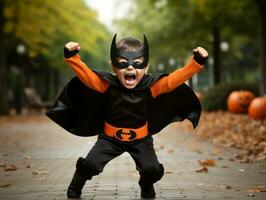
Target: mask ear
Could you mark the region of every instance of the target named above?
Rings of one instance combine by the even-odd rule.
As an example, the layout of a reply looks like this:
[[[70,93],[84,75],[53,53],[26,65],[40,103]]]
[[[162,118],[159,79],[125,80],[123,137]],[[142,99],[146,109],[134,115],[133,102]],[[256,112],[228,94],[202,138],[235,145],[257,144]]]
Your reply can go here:
[[[143,34],[144,39],[143,37],[144,40],[143,43],[145,55],[147,59],[148,62],[149,58],[149,46],[148,41],[145,34]]]
[[[117,33],[116,33],[113,38],[111,43],[110,54],[111,61],[112,63],[116,63],[116,61],[115,57],[117,53],[116,39]]]

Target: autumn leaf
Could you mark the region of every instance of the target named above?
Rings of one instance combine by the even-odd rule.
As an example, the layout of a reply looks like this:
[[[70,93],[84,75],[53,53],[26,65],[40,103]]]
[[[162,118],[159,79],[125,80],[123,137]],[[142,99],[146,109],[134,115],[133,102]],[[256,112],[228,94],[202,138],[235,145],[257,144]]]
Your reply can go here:
[[[13,171],[17,170],[17,167],[15,165],[11,164],[12,165],[6,166],[5,165],[4,170],[7,171]]]
[[[208,173],[208,168],[205,166],[202,167],[196,170],[197,173],[203,173],[201,172]]]
[[[0,167],[5,167],[6,165],[4,163],[0,163]]]
[[[32,174],[35,175],[40,175],[49,174],[49,171],[41,171],[36,170],[32,171]]]
[[[256,186],[256,187],[249,190],[249,192],[258,192],[256,193],[261,192],[266,192],[266,186]]]
[[[198,163],[202,166],[209,166],[214,167],[216,163],[215,160],[211,159],[207,159],[205,160],[198,160]]]
[[[0,183],[0,187],[7,187],[11,186],[11,183]]]

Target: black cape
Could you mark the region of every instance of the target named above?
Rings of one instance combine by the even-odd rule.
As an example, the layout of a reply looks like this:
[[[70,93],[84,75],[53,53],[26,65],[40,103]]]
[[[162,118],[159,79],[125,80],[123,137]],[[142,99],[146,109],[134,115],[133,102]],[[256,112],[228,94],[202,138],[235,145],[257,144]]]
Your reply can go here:
[[[64,88],[52,107],[47,111],[46,115],[56,123],[71,133],[80,136],[91,136],[103,133],[103,128],[105,117],[106,106],[104,96],[100,93],[93,90],[84,85],[77,77],[73,77]],[[169,124],[176,121],[182,121],[187,118],[192,124],[195,129],[199,121],[201,113],[201,106],[199,100],[190,87],[185,84],[183,84],[169,93],[162,94],[157,97],[152,99],[149,103],[150,107],[150,112],[148,118],[148,129],[150,135],[157,133]],[[152,83],[168,74],[158,74],[145,75],[142,81],[138,85],[134,90],[146,90]],[[108,82],[108,83],[118,87],[122,87],[116,76],[110,73],[95,71],[99,76]]]

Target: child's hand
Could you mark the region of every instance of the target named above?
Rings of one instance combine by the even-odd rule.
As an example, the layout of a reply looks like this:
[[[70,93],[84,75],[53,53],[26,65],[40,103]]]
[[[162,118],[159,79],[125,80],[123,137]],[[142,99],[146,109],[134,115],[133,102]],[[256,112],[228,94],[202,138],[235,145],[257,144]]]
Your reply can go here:
[[[193,49],[194,59],[196,62],[202,65],[205,63],[208,57],[208,53],[205,49],[201,47],[196,47],[198,48]]]
[[[201,47],[196,47],[198,48],[193,49],[193,54],[196,55],[194,54],[199,54],[199,56],[201,56],[203,58],[207,58],[208,57],[208,53],[205,49]]]
[[[80,46],[79,43],[75,42],[71,42],[73,41],[69,42],[65,44],[65,48],[69,51],[75,51],[75,50],[79,51],[80,50]]]

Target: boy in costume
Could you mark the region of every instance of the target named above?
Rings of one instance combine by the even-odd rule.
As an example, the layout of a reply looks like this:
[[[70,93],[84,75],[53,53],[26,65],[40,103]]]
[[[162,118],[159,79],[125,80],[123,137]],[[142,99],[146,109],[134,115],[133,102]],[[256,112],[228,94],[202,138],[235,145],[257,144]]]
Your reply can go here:
[[[53,106],[46,114],[54,121],[68,131],[79,136],[87,136],[98,135],[97,141],[85,158],[79,158],[76,164],[76,170],[67,191],[68,198],[79,198],[86,181],[103,171],[104,166],[111,160],[125,152],[128,152],[135,162],[140,175],[139,183],[141,190],[141,198],[154,198],[156,195],[153,184],[162,178],[164,171],[163,165],[159,163],[153,145],[153,140],[152,135],[158,132],[171,122],[187,119],[191,121],[194,127],[197,127],[201,112],[201,106],[199,101],[194,93],[184,82],[189,79],[192,75],[199,72],[203,67],[208,55],[207,51],[199,46],[193,50],[194,55],[183,68],[177,70],[169,74],[147,74],[149,63],[149,47],[145,34],[143,43],[135,38],[125,38],[116,43],[116,35],[112,39],[110,54],[111,62],[111,66],[115,74],[98,71],[92,71],[80,58],[78,54],[81,46],[75,42],[70,42],[65,45],[64,52],[65,59],[76,75],[65,87]]]

